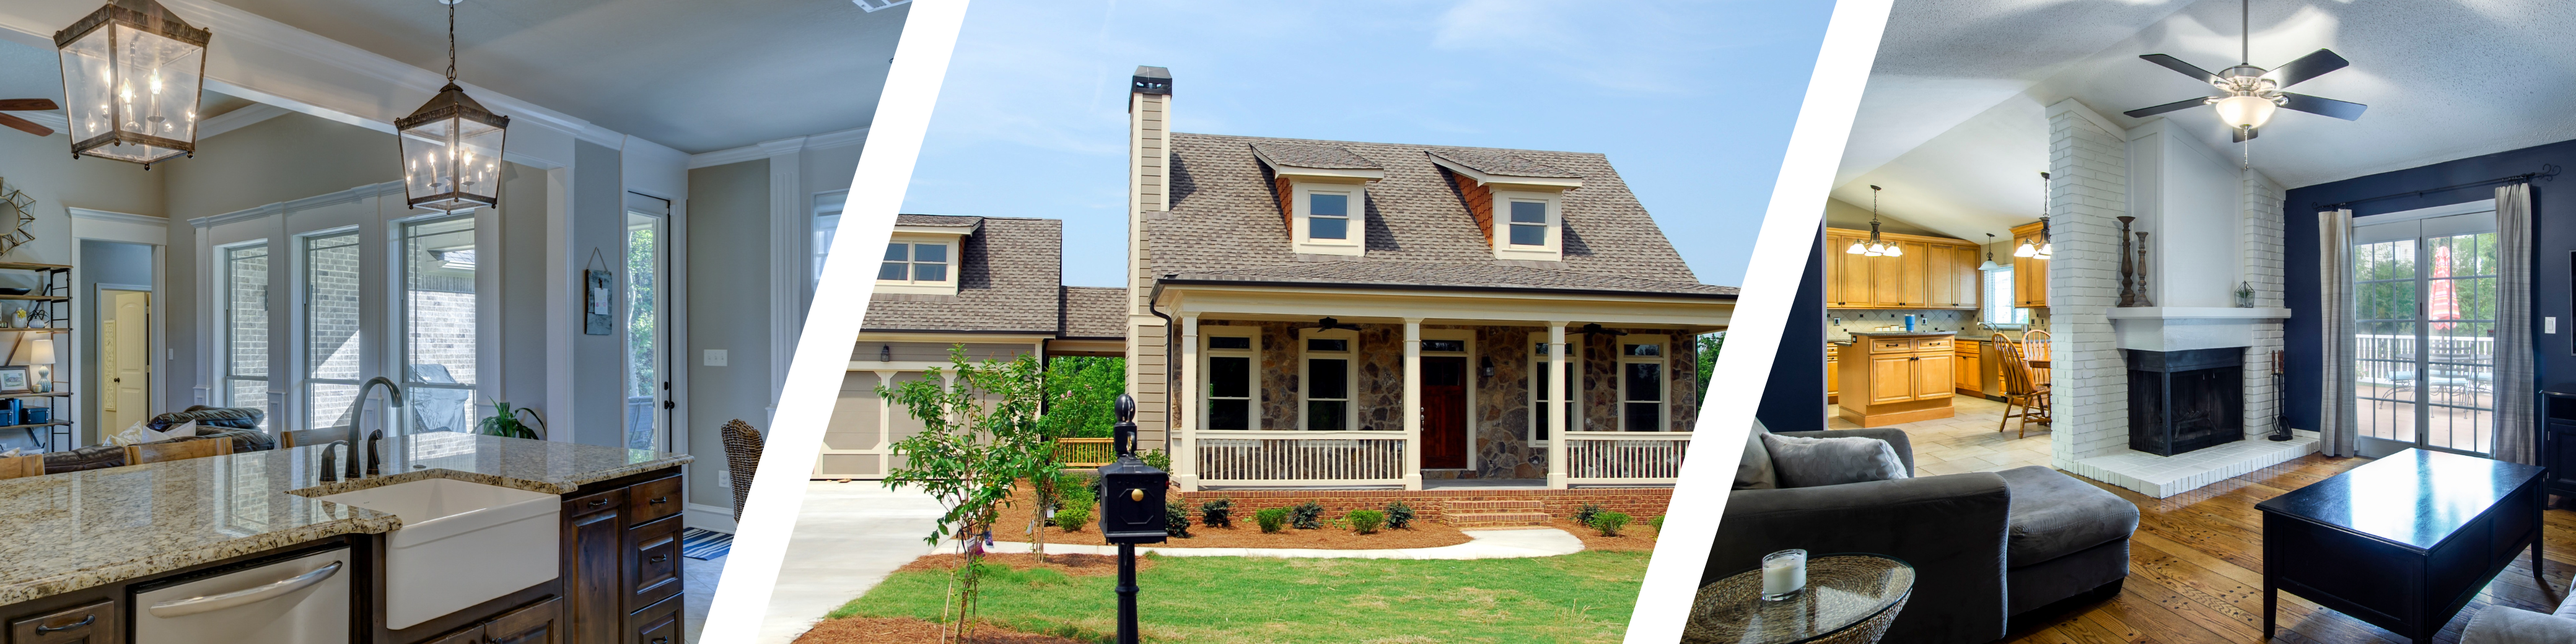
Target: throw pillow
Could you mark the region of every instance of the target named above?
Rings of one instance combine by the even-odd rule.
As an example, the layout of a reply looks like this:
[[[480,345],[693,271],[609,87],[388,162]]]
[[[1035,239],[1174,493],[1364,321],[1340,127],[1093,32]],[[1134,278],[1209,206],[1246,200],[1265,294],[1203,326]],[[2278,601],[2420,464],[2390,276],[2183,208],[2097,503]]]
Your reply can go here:
[[[1907,478],[1908,474],[1891,445],[1881,439],[1862,437],[1809,438],[1763,434],[1763,440],[1778,476],[1780,488],[1799,488]]]
[[[181,436],[175,432],[167,433],[153,430],[145,426],[144,422],[136,422],[125,429],[107,437],[107,444],[115,446],[127,446],[158,442]],[[193,428],[190,428],[188,436],[193,436]]]
[[[1769,434],[1766,427],[1758,419],[1748,431],[1746,442],[1733,483],[1732,490],[1780,488],[1772,459],[1763,440]]]

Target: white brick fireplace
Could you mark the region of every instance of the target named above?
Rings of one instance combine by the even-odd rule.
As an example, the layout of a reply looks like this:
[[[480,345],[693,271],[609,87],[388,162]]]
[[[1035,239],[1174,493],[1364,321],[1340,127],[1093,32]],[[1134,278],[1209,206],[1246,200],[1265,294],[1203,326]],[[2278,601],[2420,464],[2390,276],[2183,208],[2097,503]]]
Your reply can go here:
[[[2057,248],[2048,275],[2055,369],[2051,378],[2057,406],[2051,442],[2055,467],[2162,499],[2317,451],[2316,434],[2299,431],[2291,442],[2269,441],[2278,397],[2272,383],[2272,354],[2282,346],[2281,321],[2290,314],[2282,301],[2282,189],[2256,172],[2239,169],[2232,150],[2211,150],[2192,137],[2166,131],[2174,123],[2160,119],[2126,130],[2070,98],[2049,106],[2052,236]],[[2170,352],[2229,348],[2243,350],[2243,440],[2164,457],[2130,449],[2130,351]],[[2121,215],[2136,217],[2131,230],[2148,233],[2147,295],[2158,307],[2118,307]],[[2235,292],[2243,284],[2255,292],[2254,307],[2237,307]]]

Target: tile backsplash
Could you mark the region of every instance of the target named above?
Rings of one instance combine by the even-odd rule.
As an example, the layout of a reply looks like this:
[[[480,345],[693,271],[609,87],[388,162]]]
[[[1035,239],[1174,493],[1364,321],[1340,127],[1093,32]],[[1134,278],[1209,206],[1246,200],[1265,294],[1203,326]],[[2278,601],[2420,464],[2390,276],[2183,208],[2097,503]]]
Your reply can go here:
[[[1978,320],[1976,311],[1964,310],[1886,309],[1830,309],[1826,311],[1828,341],[1846,341],[1851,339],[1850,332],[1889,329],[1902,330],[1905,315],[1917,315],[1916,331],[1953,332],[1965,338],[1982,339],[2000,331],[2010,337],[2019,337],[2020,329],[1999,329],[1988,327]],[[2033,308],[2030,328],[2034,330],[2047,330],[2047,308]]]

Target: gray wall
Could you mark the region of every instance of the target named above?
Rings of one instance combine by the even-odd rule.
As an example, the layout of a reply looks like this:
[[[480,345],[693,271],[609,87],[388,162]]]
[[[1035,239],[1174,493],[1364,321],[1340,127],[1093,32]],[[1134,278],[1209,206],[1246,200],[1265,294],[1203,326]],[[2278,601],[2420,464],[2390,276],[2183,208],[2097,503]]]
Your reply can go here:
[[[721,463],[721,426],[728,420],[741,418],[767,434],[768,408],[773,394],[769,376],[769,234],[768,161],[756,160],[690,170],[689,177],[688,336],[688,354],[675,356],[676,367],[689,369],[688,423],[691,430],[689,452],[699,456],[702,463]],[[703,504],[722,505],[730,496],[707,467],[690,481],[692,498]],[[704,367],[703,352],[711,348],[729,351],[729,367]]]
[[[98,419],[103,390],[98,385],[101,379],[98,344],[104,337],[93,331],[100,329],[97,312],[104,302],[96,297],[100,283],[147,286],[152,284],[152,246],[92,240],[80,240],[77,264],[82,267],[81,279],[74,291],[73,328],[84,333],[77,338],[80,382],[71,383],[71,390],[85,394],[77,397],[83,409],[83,419]],[[102,430],[94,421],[80,428],[82,444],[92,444]],[[154,373],[155,378],[168,378],[166,374]],[[108,433],[123,428],[104,428]]]
[[[583,267],[593,266],[591,258],[596,251],[601,267],[623,274],[623,193],[619,151],[582,141],[576,145],[574,190],[576,194],[572,225],[573,275],[578,278]],[[623,414],[623,330],[612,327],[612,335],[589,335],[579,332],[582,298],[577,290],[567,305],[574,308],[572,380],[575,417],[572,439],[583,444],[617,446],[625,444]]]
[[[545,319],[546,285],[543,278],[501,279],[500,294],[502,401],[517,407],[544,407],[547,393]],[[533,167],[510,163],[500,196],[500,249],[496,257],[501,276],[543,275],[546,263],[547,209],[549,185],[548,172]]]

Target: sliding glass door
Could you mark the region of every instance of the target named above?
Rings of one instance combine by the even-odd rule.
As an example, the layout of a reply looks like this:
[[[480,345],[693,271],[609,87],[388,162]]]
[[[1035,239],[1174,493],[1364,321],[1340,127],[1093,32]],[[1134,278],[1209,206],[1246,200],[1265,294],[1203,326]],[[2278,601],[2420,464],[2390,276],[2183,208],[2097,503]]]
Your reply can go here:
[[[2360,452],[2373,458],[2412,447],[2484,455],[2494,450],[2494,337],[2498,265],[2494,213],[2489,210],[2418,218],[2401,213],[2365,219],[2355,229],[2352,256],[2355,279],[2355,379]]]

